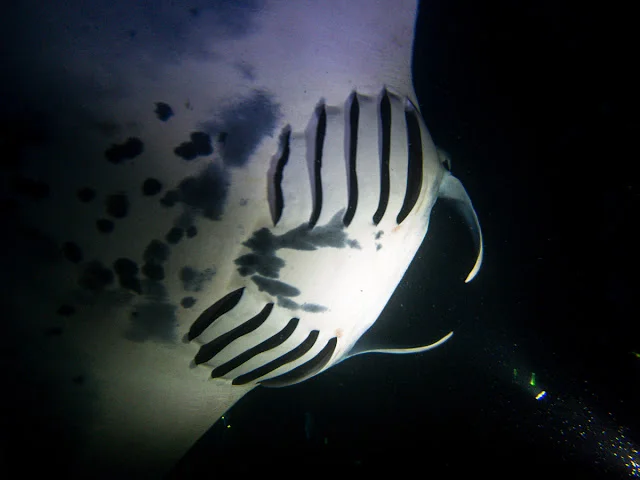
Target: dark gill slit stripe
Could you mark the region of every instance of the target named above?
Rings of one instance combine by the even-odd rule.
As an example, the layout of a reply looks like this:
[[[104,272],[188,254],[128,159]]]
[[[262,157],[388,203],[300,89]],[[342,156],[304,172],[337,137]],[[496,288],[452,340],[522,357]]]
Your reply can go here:
[[[210,360],[224,348],[232,342],[242,336],[255,330],[266,321],[272,310],[274,305],[273,303],[268,303],[262,310],[262,311],[249,320],[245,322],[226,333],[201,346],[195,357],[195,363],[200,364]]]
[[[190,341],[196,338],[218,318],[229,311],[237,305],[241,298],[244,290],[244,286],[228,294],[216,302],[204,311],[193,323],[188,333],[187,338]]]
[[[235,378],[232,383],[234,385],[243,385],[251,382],[265,375],[286,364],[294,361],[306,354],[313,346],[318,338],[319,331],[314,329],[302,343],[292,350],[276,359],[248,373]]]
[[[357,208],[358,200],[358,191],[357,170],[356,166],[358,138],[359,119],[360,111],[359,104],[356,93],[354,91],[352,98],[349,114],[348,131],[348,204],[347,209],[343,218],[343,226],[348,227],[353,219]]]
[[[389,171],[390,151],[391,127],[391,105],[388,93],[385,89],[380,102],[380,137],[381,147],[380,170],[381,174],[380,181],[380,195],[378,208],[373,216],[373,222],[375,226],[380,222],[384,215],[389,202],[390,186],[390,175]]]
[[[306,378],[314,375],[324,368],[331,358],[337,345],[337,337],[333,337],[327,344],[315,357],[310,360],[286,373],[270,379],[260,382],[261,385],[269,387],[282,387],[294,384]]]
[[[408,153],[408,161],[407,182],[404,200],[396,221],[399,225],[409,214],[416,204],[419,197],[422,185],[423,168],[422,142],[421,137],[420,126],[417,112],[413,109],[405,109],[405,116],[407,131]]]
[[[320,216],[323,201],[322,182],[321,174],[323,150],[326,131],[327,118],[325,106],[322,104],[317,108],[316,113],[318,117],[315,140],[314,151],[313,177],[314,187],[313,210],[309,222],[309,227],[313,228],[316,224]]]
[[[248,361],[259,354],[277,347],[286,341],[293,333],[299,322],[298,318],[292,318],[282,330],[261,343],[251,348],[246,351],[214,369],[211,374],[211,378],[219,378]]]
[[[274,226],[278,223],[282,215],[284,204],[284,199],[282,189],[283,171],[288,162],[290,154],[290,142],[291,130],[290,126],[286,126],[281,133],[279,141],[280,143],[280,156],[277,161],[272,183],[272,187],[274,196],[274,210],[272,213],[272,219]]]

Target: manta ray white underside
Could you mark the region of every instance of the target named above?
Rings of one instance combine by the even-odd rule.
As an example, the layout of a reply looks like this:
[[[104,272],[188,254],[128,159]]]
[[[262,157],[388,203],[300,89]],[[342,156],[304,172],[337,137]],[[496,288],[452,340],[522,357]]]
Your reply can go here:
[[[477,275],[482,259],[482,238],[478,220],[466,192],[435,147],[422,118],[411,82],[411,49],[417,5],[415,1],[263,1],[213,2],[197,8],[174,1],[152,8],[123,1],[70,2],[54,7],[43,0],[28,8],[16,4],[4,15],[3,41],[31,60],[7,69],[10,95],[2,113],[11,120],[4,143],[20,160],[7,173],[2,192],[20,207],[8,219],[16,237],[3,261],[3,287],[7,295],[11,338],[25,339],[24,348],[10,349],[10,402],[34,413],[29,440],[73,472],[113,474],[136,472],[151,476],[165,472],[226,410],[257,385],[282,386],[304,381],[352,355],[375,352],[412,353],[428,350],[448,339],[450,334],[434,344],[370,350],[357,342],[383,310],[427,233],[431,209],[438,198],[450,199],[470,225],[478,257],[466,281]],[[43,129],[42,141],[33,141],[36,122]],[[23,435],[17,425],[10,435]]]
[[[214,367],[212,376],[232,380],[235,386],[256,382],[268,386],[283,386],[301,381],[320,372],[348,356],[356,342],[378,317],[411,262],[427,231],[431,209],[440,194],[457,200],[471,216],[478,253],[476,263],[466,281],[472,280],[479,268],[482,256],[480,230],[470,202],[461,184],[446,171],[417,110],[410,100],[382,90],[376,98],[352,93],[343,105],[331,106],[321,103],[315,108],[305,132],[294,132],[287,126],[281,134],[279,151],[273,157],[267,180],[265,207],[270,206],[270,223],[253,225],[233,260],[236,269],[227,283],[230,293],[204,311],[191,327],[187,339],[202,344],[194,362]],[[437,344],[404,349],[378,349],[395,353],[421,352]]]

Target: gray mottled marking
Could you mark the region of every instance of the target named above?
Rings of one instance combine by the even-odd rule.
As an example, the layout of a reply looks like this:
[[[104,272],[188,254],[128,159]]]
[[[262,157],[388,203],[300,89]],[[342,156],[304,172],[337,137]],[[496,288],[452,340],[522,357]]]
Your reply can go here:
[[[188,266],[184,266],[180,272],[180,281],[181,279],[184,291],[196,292],[201,291],[205,283],[209,282],[215,274],[215,269],[210,268],[200,271],[195,268]]]
[[[305,223],[281,235],[274,235],[267,227],[258,230],[243,244],[254,252],[243,255],[235,260],[239,273],[244,276],[256,274],[271,278],[279,278],[279,271],[287,264],[275,254],[280,249],[289,249],[307,251],[312,251],[322,247],[339,248],[360,248],[358,242],[348,238],[342,222],[343,210],[337,213],[325,226],[317,226],[312,229]]]
[[[285,308],[292,311],[301,310],[311,313],[318,313],[323,312],[328,310],[328,308],[321,305],[308,303],[300,304],[288,298],[279,295],[277,298],[277,303],[279,307]]]
[[[286,283],[255,275],[251,278],[258,287],[260,291],[265,291],[270,294],[274,296],[280,296],[280,295],[288,297],[292,296],[296,296],[300,294],[300,290]]]
[[[242,167],[246,165],[250,157],[265,136],[273,136],[280,113],[280,108],[268,93],[256,90],[251,95],[223,111],[220,116],[221,120],[217,120],[205,123],[204,128],[211,133],[225,132],[222,156],[225,165],[235,167]]]
[[[225,170],[214,164],[209,164],[196,176],[191,176],[182,180],[174,194],[174,197],[170,199],[174,202],[180,201],[202,215],[212,220],[218,220],[223,212],[227,198],[228,188],[228,174]]]
[[[318,313],[323,312],[328,310],[328,308],[324,306],[316,304],[306,303],[304,303],[301,307],[303,311],[313,313]]]
[[[267,277],[274,278],[278,278],[280,269],[285,266],[285,261],[275,256],[262,256],[257,254],[251,253],[242,256],[235,260],[239,273],[243,276],[258,274]]]

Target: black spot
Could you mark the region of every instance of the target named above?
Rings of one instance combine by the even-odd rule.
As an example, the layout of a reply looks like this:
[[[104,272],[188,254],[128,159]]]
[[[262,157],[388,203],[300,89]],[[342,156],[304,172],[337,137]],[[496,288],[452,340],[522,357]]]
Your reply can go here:
[[[384,233],[385,232],[381,230],[375,233],[375,239],[378,240],[381,238]]]
[[[173,207],[179,200],[180,202],[180,194],[178,191],[174,190],[168,190],[160,201],[161,204],[166,207]]]
[[[183,267],[180,273],[180,279],[184,282],[182,283],[188,284],[194,280],[197,276],[199,272],[195,269],[191,267],[186,266],[184,267]],[[187,289],[186,286],[185,289]]]
[[[102,233],[111,233],[114,229],[114,222],[108,219],[100,219],[96,221],[96,226],[98,230]]]
[[[198,17],[200,13],[199,9],[194,7],[193,7],[189,9],[189,13],[194,17]]]
[[[118,258],[114,263],[114,271],[119,275],[136,275],[138,272],[138,267],[136,263],[132,260],[127,258]]]
[[[180,279],[183,284],[183,289],[186,291],[199,292],[202,288],[204,283],[211,281],[212,278],[215,273],[215,270],[210,268],[200,271],[187,265],[180,270]]]
[[[162,185],[157,179],[153,178],[147,178],[144,182],[142,187],[142,191],[145,196],[152,196],[158,194],[162,189]]]
[[[156,107],[154,111],[158,119],[165,122],[173,115],[173,111],[171,107],[167,103],[161,102],[156,102],[154,107]]]
[[[82,375],[78,375],[74,377],[73,377],[72,381],[77,385],[81,386],[82,385],[85,383],[85,377]]]
[[[174,227],[167,233],[166,238],[167,242],[174,245],[178,243],[183,237],[184,233],[184,230],[180,228]]]
[[[81,202],[87,203],[91,201],[95,198],[96,194],[95,190],[91,188],[87,187],[86,187],[79,189],[76,194],[78,198]]]
[[[81,262],[83,258],[83,254],[81,249],[78,245],[73,242],[65,242],[62,247],[62,252],[66,259],[74,263],[77,263]]]
[[[199,156],[205,156],[210,155],[213,151],[211,144],[211,138],[207,133],[201,132],[194,132],[190,134],[190,142],[184,142],[174,149],[174,153],[185,160],[192,160]]]
[[[165,262],[168,258],[170,251],[169,247],[164,243],[158,240],[154,239],[149,243],[144,252],[143,257],[146,263],[157,263],[159,264]]]
[[[132,159],[138,156],[143,152],[144,148],[143,142],[138,138],[134,137],[130,137],[122,144],[112,144],[105,152],[105,156],[109,162],[116,164],[121,163],[126,160]]]
[[[141,295],[142,291],[140,280],[137,276],[139,269],[137,264],[133,260],[126,258],[119,258],[114,262],[113,266],[119,281],[121,287],[135,292]]]
[[[196,236],[197,234],[197,230],[196,226],[192,225],[188,227],[186,231],[186,235],[188,238],[192,238]]]
[[[57,314],[63,316],[70,316],[76,313],[76,308],[70,305],[67,304],[60,306],[57,311]]]
[[[123,194],[114,194],[108,196],[106,200],[107,213],[113,217],[118,218],[123,218],[127,216],[129,208],[129,202],[127,196]]]
[[[154,263],[145,263],[142,268],[142,272],[145,276],[151,280],[157,281],[161,281],[165,278],[165,274],[164,269],[161,265]]]
[[[258,276],[253,276],[252,279],[257,286],[260,291],[265,291],[270,294],[274,296],[281,295],[287,297],[296,296],[300,294],[300,290],[286,283],[271,279]]]
[[[174,149],[174,153],[185,160],[191,160],[195,159],[198,155],[196,147],[193,143],[189,142],[184,142]]]
[[[45,336],[49,337],[58,336],[62,335],[63,331],[64,330],[60,327],[50,327],[52,328],[48,328],[45,332]]]
[[[107,286],[114,282],[114,275],[112,271],[106,268],[98,261],[93,261],[88,263],[83,272],[78,282],[80,286],[86,289],[97,293],[103,290]]]
[[[219,143],[224,143],[222,155],[225,164],[230,166],[241,167],[245,165],[264,137],[273,135],[280,115],[279,106],[268,93],[261,91],[254,91],[251,96],[246,98],[222,112],[220,121],[214,121],[206,123],[206,130],[214,132],[224,132],[224,139]]]
[[[36,200],[41,200],[50,197],[50,188],[48,184],[42,181],[18,177],[12,182],[12,186],[15,193]]]
[[[227,132],[221,132],[218,134],[217,141],[222,144],[223,144],[226,142],[227,136],[228,135]]]
[[[192,142],[196,147],[198,154],[202,156],[210,155],[213,151],[211,144],[211,139],[208,133],[202,132],[193,132],[190,136]]]
[[[182,307],[186,308],[190,308],[196,303],[196,299],[193,297],[184,297],[181,301],[181,303]]]
[[[382,248],[382,244],[378,243],[376,243],[376,251],[378,251]]]

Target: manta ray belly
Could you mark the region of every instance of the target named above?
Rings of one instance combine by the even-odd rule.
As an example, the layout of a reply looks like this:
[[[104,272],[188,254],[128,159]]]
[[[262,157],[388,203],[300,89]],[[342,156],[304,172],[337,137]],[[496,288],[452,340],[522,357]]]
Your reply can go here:
[[[324,370],[344,358],[361,335],[374,323],[398,284],[427,232],[429,216],[445,171],[418,110],[409,99],[395,95],[385,89],[376,98],[353,93],[343,105],[333,106],[319,102],[304,132],[294,132],[287,125],[281,133],[279,151],[274,155],[268,177],[265,202],[269,202],[271,218],[269,224],[257,225],[240,246],[234,259],[235,269],[228,281],[229,294],[206,309],[192,325],[186,340],[202,344],[193,362],[213,367],[212,376],[230,379],[235,384],[259,383],[268,386],[280,386],[299,382]]]

